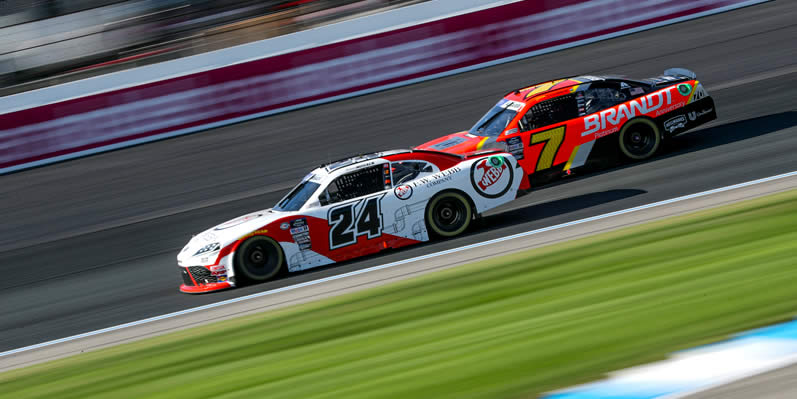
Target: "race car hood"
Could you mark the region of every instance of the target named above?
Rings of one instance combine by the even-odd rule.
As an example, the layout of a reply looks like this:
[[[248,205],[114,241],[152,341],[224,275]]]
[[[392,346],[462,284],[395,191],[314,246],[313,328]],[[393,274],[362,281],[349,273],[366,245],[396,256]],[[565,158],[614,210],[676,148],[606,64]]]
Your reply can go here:
[[[479,150],[480,144],[488,138],[471,134],[465,130],[463,132],[453,133],[417,146],[416,149],[440,151],[457,154],[464,154]]]
[[[243,236],[254,232],[266,225],[280,218],[294,214],[296,212],[282,212],[266,209],[235,218],[208,229],[194,236],[177,256],[178,264],[183,265],[196,265],[200,258],[215,258],[220,249],[233,243]]]

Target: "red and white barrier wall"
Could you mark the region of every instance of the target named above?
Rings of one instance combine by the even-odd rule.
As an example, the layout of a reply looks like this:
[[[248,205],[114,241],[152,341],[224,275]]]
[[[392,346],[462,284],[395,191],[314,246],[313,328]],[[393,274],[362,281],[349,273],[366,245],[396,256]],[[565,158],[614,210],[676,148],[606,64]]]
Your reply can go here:
[[[483,67],[762,2],[766,0],[525,0],[367,36],[105,92],[0,114],[0,174],[85,155],[193,132],[222,125]]]

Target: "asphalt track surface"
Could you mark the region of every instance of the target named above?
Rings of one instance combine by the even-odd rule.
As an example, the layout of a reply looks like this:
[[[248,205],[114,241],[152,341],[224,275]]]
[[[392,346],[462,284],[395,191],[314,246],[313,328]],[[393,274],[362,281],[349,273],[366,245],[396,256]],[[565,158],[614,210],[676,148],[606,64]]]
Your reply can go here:
[[[702,392],[684,397],[686,399],[784,399],[797,398],[797,365],[793,365],[787,367],[747,378]]]
[[[2,201],[0,233],[0,301],[4,310],[0,323],[0,351],[7,350],[275,288],[684,195],[797,170],[797,39],[797,2],[777,1],[499,66],[200,133],[3,176],[0,191]],[[468,127],[507,90],[550,78],[577,74],[620,73],[635,77],[653,76],[674,65],[694,69],[716,102],[720,119],[703,129],[671,140],[661,155],[650,162],[618,166],[607,171],[573,178],[541,189],[513,203],[508,212],[491,212],[477,229],[460,238],[413,247],[331,267],[317,269],[264,284],[201,296],[189,296],[176,291],[180,281],[174,256],[193,233],[249,211],[270,207],[303,175],[319,163],[354,153],[404,147]]]

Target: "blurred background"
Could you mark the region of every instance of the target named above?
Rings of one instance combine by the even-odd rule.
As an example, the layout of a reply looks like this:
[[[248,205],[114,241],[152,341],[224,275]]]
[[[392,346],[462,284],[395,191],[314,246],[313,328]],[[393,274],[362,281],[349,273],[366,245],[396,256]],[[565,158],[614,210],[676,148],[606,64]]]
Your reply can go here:
[[[290,0],[284,1],[237,0],[0,0],[0,96],[11,94],[133,67],[191,55],[272,37],[385,10],[422,2],[428,0]]]

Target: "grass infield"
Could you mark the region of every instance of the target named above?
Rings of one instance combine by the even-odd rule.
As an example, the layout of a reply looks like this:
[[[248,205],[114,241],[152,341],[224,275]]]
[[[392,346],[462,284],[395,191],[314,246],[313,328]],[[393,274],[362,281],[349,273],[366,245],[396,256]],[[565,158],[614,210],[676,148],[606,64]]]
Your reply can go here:
[[[0,398],[255,398],[529,398],[542,392],[600,378],[606,372],[663,358],[672,352],[726,338],[728,334],[792,318],[797,312],[797,190],[475,263],[376,288],[308,304],[222,322],[0,374]]]

